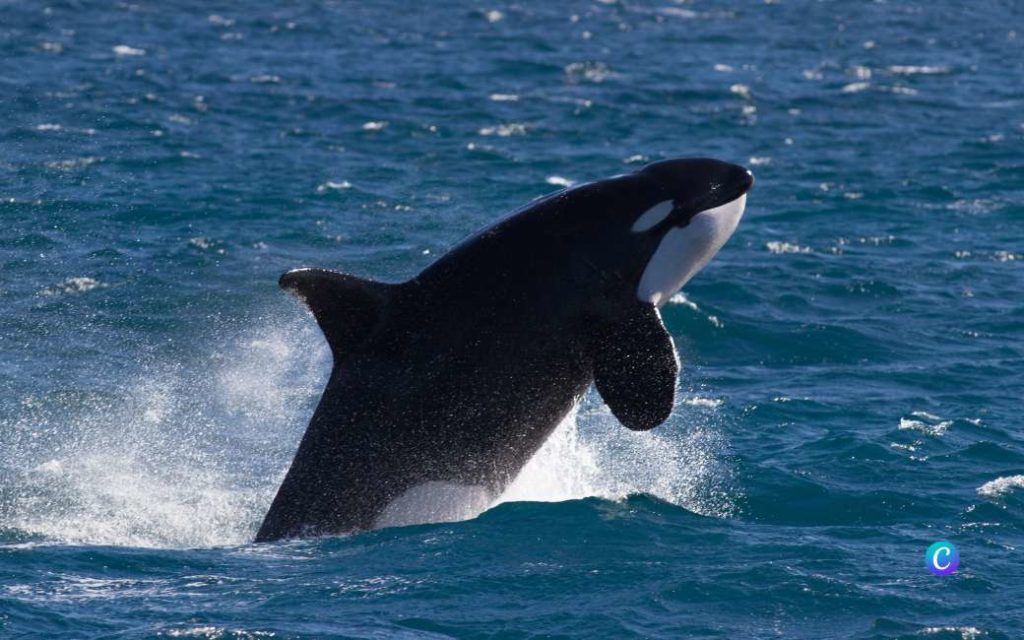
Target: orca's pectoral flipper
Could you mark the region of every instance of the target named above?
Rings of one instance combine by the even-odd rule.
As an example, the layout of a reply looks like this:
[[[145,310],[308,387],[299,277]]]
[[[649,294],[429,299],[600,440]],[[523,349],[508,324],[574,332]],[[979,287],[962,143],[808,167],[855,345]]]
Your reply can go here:
[[[594,379],[598,391],[617,419],[631,430],[648,430],[661,424],[669,417],[674,405],[679,363],[673,343],[654,304],[639,303],[637,310],[628,314],[624,320],[614,324],[599,333],[594,348]]]
[[[330,270],[305,268],[286,272],[280,277],[279,284],[282,288],[299,296],[309,308],[318,322],[330,346],[336,363],[341,355],[369,336],[379,321],[395,285],[377,282]]]

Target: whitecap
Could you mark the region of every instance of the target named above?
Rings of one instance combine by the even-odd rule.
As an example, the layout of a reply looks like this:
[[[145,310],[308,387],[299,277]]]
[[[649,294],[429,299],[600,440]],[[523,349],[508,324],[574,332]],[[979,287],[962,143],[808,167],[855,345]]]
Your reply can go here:
[[[1024,475],[1014,475],[1001,477],[985,483],[976,489],[977,493],[983,497],[994,498],[1001,496],[1014,489],[1024,488]]]
[[[352,188],[353,185],[348,180],[342,180],[340,181],[327,181],[317,186],[316,191],[319,193],[323,193],[328,191],[345,190]]]
[[[142,56],[146,54],[146,50],[139,48],[135,48],[124,44],[113,47],[113,52],[118,56],[125,57]]]
[[[180,628],[172,628],[166,631],[167,636],[174,638],[197,638],[204,639],[234,637],[242,638],[246,640],[264,638],[272,638],[276,637],[276,633],[265,631],[248,631],[240,629],[234,629],[227,627],[218,627],[210,625],[199,626]]]
[[[596,83],[600,83],[615,75],[606,64],[598,62],[576,62],[568,65],[563,69],[570,81],[577,82],[581,80],[585,80]]]
[[[667,7],[660,10],[660,14],[683,19],[693,19],[699,17],[699,14],[695,11],[677,7]]]
[[[576,181],[560,176],[554,175],[552,176],[548,176],[545,180],[546,183],[550,185],[568,188],[574,185]]]
[[[749,86],[742,84],[738,83],[730,86],[730,92],[737,95],[741,96],[745,99],[751,99],[751,94]]]
[[[478,134],[485,136],[491,136],[496,135],[500,137],[509,137],[515,135],[525,135],[527,130],[525,124],[519,123],[508,123],[479,129]]]
[[[213,14],[208,17],[208,22],[214,25],[219,26],[229,27],[235,25],[235,19],[224,18],[223,16],[217,14]]]
[[[930,413],[922,411],[915,411],[911,413],[912,418],[901,418],[899,424],[899,430],[913,430],[930,436],[937,437],[943,436],[952,424],[952,420],[946,420],[940,417]]]
[[[101,160],[101,158],[95,157],[85,157],[79,158],[51,161],[46,163],[46,167],[51,169],[64,171],[85,168]]]
[[[724,400],[720,399],[697,396],[690,396],[682,400],[683,403],[692,406],[707,408],[718,408],[724,404]]]
[[[946,74],[950,72],[950,68],[943,66],[913,65],[893,65],[888,67],[889,71],[895,74],[904,75],[927,75]]]
[[[927,627],[922,632],[926,635],[956,633],[960,634],[961,640],[977,640],[981,638],[985,635],[983,631],[975,627],[955,627],[951,626],[937,627]]]
[[[203,237],[194,237],[189,240],[190,245],[204,251],[215,248],[216,244],[216,241]],[[216,253],[222,255],[226,254],[226,249],[222,247],[216,248]]]
[[[787,242],[777,241],[768,241],[765,246],[772,254],[808,254],[813,252],[812,248]]]
[[[45,296],[56,296],[64,294],[72,294],[83,293],[98,288],[108,286],[91,277],[82,276],[68,278],[53,286],[40,290],[38,295]]]

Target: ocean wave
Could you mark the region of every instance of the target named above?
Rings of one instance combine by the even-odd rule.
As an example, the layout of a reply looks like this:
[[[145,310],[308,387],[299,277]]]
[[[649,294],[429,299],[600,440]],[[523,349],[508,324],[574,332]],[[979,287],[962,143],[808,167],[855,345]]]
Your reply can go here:
[[[899,430],[913,430],[934,437],[942,437],[952,425],[954,421],[944,419],[938,416],[922,411],[915,411],[911,413],[912,418],[900,418],[899,425]]]
[[[977,488],[977,493],[981,496],[989,498],[997,498],[1007,494],[1012,490],[1024,488],[1024,475],[1007,476],[1000,477],[985,483]]]

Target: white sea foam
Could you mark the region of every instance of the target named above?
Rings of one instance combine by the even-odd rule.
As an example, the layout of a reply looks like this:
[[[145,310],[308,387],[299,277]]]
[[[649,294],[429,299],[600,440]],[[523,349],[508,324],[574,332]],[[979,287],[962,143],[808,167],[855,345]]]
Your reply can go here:
[[[136,48],[126,45],[116,45],[112,50],[117,56],[126,57],[142,56],[146,54],[145,50],[140,48]]]
[[[787,242],[771,241],[764,246],[773,254],[808,254],[813,252],[812,248]]]
[[[45,163],[45,167],[60,171],[67,171],[86,168],[102,160],[101,158],[93,156],[61,160],[49,161]]]
[[[98,288],[108,286],[93,278],[85,276],[68,278],[55,285],[43,289],[39,291],[38,295],[45,296],[58,296],[64,294],[72,294],[83,293]]]
[[[579,82],[584,80],[595,83],[600,83],[616,75],[606,64],[598,62],[576,62],[568,65],[563,69],[570,82]]]
[[[317,186],[317,193],[323,193],[329,191],[334,191],[350,189],[353,185],[347,180],[343,180],[339,181],[327,181]]]
[[[575,183],[575,181],[561,176],[554,175],[552,176],[548,176],[545,180],[546,183],[553,186],[565,187],[567,188],[573,186]]]
[[[741,96],[745,99],[751,99],[751,94],[749,86],[742,84],[737,84],[731,85],[730,90],[731,93]]]
[[[959,634],[960,640],[977,640],[988,634],[975,627],[933,626],[935,627],[928,627],[923,630],[923,635],[937,635]]]
[[[922,411],[915,411],[911,413],[912,418],[901,418],[899,424],[899,430],[912,430],[920,432],[930,436],[937,437],[943,436],[952,424],[952,420],[946,420],[938,416]]]
[[[218,627],[210,625],[178,628],[172,628],[166,631],[167,636],[173,638],[199,638],[205,640],[216,638],[236,637],[247,640],[255,640],[263,638],[276,638],[277,633],[262,631],[251,631],[226,627]]]
[[[524,135],[527,130],[526,125],[521,123],[510,123],[506,124],[502,124],[480,128],[478,131],[479,135],[488,136],[509,137],[515,135]]]
[[[902,75],[927,75],[946,74],[950,72],[950,68],[943,66],[919,65],[893,65],[888,68],[891,73]]]
[[[675,7],[669,7],[658,10],[661,14],[673,17],[685,19],[693,19],[699,17],[699,14],[695,11],[683,8]]]
[[[977,493],[983,497],[993,498],[1001,496],[1014,489],[1019,489],[1024,488],[1024,475],[1015,475],[996,478],[996,479],[985,483],[977,488]]]

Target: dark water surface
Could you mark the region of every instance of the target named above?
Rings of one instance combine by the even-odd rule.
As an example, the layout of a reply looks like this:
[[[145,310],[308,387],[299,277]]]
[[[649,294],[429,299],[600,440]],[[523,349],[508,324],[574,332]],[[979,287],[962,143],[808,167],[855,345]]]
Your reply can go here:
[[[509,3],[364,3],[276,4],[0,2],[0,636],[34,638],[526,638],[1020,638],[1024,632],[1024,443],[1021,413],[1024,361],[1024,5],[1018,2],[529,2]],[[300,265],[326,266],[394,282],[412,276],[467,234],[539,195],[677,155],[709,155],[749,165],[759,178],[737,236],[663,313],[685,361],[682,402],[669,423],[651,434],[626,433],[593,397],[565,424],[512,488],[507,501],[473,521],[380,531],[351,537],[255,546],[248,543],[285,471],[327,374],[330,356],[311,318],[275,287],[279,272]],[[923,567],[924,548],[942,538],[959,545],[962,567],[951,577],[934,577]]]

